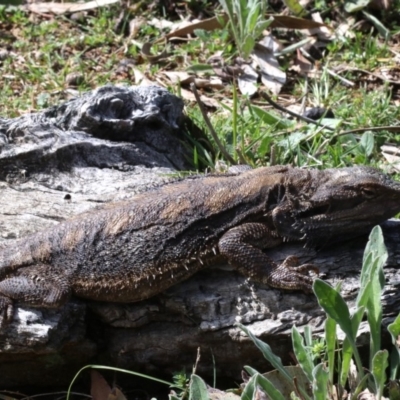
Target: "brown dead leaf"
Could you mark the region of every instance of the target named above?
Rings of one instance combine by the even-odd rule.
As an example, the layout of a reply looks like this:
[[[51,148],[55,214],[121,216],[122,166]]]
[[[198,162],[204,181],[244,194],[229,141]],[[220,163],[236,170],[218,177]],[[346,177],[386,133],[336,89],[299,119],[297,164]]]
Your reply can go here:
[[[251,55],[251,57],[255,63],[259,66],[261,74],[261,81],[271,92],[278,95],[282,87],[286,81],[286,73],[281,69],[277,60],[274,54],[271,50],[273,47],[271,40],[268,36],[266,36],[258,43],[257,43]]]
[[[288,16],[280,15],[269,15],[266,17],[273,17],[273,21],[270,27],[275,28],[282,28],[298,30],[311,29],[321,28],[324,27],[329,28],[329,26],[319,21],[310,20],[306,19]]]
[[[127,400],[125,396],[121,391],[121,390],[115,387],[114,387],[111,392],[109,396],[108,395],[108,400]]]
[[[214,108],[216,109],[220,107],[220,103],[212,98],[208,97],[204,95],[200,95],[200,99],[203,104],[210,108]],[[192,102],[196,102],[196,98],[192,92],[186,89],[181,88],[180,90],[181,96],[184,100]]]
[[[242,67],[243,72],[238,78],[238,86],[241,93],[245,95],[251,96],[257,92],[258,88],[257,83],[259,75],[254,69],[251,65],[245,64]]]
[[[166,76],[167,76],[170,81],[174,84],[188,84],[193,81],[194,76],[184,71],[163,71],[162,73]]]
[[[138,32],[139,32],[140,27],[144,25],[146,23],[146,19],[142,17],[136,17],[129,22],[129,39],[132,39],[136,37]]]
[[[91,392],[92,400],[126,400],[126,398],[119,388],[115,387],[112,389],[104,378],[99,372],[94,369],[91,369]]]
[[[91,376],[91,392],[92,400],[108,400],[111,393],[111,388],[107,382],[104,378],[99,372],[92,368],[90,372]]]
[[[94,0],[89,2],[81,3],[61,3],[49,2],[35,3],[24,5],[19,6],[20,8],[30,12],[41,14],[51,13],[59,15],[61,14],[72,13],[94,9],[111,4],[117,3],[121,0]]]
[[[199,29],[210,31],[217,29],[221,29],[222,27],[219,21],[222,20],[225,24],[228,20],[228,15],[222,14],[219,18],[215,17],[199,21],[189,23],[183,27],[172,31],[156,41],[156,43],[173,38],[180,37],[185,37],[188,35],[193,34],[194,30]],[[321,27],[329,27],[323,23],[305,19],[287,16],[270,14],[265,17],[267,19],[272,16],[273,20],[270,26],[272,28],[277,28],[296,29],[300,30],[305,29],[313,29]]]
[[[156,83],[152,81],[145,76],[139,69],[135,68],[133,68],[134,82],[136,85],[143,86],[151,86],[155,84]]]
[[[298,72],[299,74],[303,76],[307,76],[308,74],[314,70],[314,65],[300,52],[302,51],[297,50],[294,62],[294,65],[290,67],[290,70]]]
[[[400,171],[400,149],[396,146],[388,144],[386,144],[381,146],[382,155],[395,170]]]
[[[159,39],[155,42],[161,42],[159,41],[167,40],[173,37],[185,37],[190,34],[191,34],[197,29],[202,29],[207,31],[211,31],[216,29],[220,29],[222,28],[216,16],[211,18],[207,19],[190,23],[190,22],[185,26],[178,29],[172,31],[167,34],[162,38]],[[223,16],[222,18],[227,22],[227,16]]]

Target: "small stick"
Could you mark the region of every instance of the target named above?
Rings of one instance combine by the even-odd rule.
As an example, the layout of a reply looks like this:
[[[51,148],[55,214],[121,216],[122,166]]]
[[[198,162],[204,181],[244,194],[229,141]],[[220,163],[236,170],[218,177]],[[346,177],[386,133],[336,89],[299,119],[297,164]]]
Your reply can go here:
[[[209,119],[201,101],[198,92],[194,83],[193,82],[189,85],[196,99],[205,122],[211,134],[219,149],[224,156],[226,160],[228,160],[231,164],[236,165],[235,161],[222,144],[217,135]]]

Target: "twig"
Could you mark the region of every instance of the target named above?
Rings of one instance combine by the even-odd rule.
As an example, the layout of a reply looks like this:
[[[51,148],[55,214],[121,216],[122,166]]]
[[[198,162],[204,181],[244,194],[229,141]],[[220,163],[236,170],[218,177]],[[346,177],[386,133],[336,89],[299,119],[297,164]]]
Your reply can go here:
[[[261,96],[270,104],[277,109],[294,117],[298,119],[318,126],[331,131],[335,131],[336,130],[328,126],[322,126],[319,122],[303,116],[285,108],[279,105],[279,104],[272,100],[272,99],[267,93],[263,92],[261,92]]]
[[[217,135],[210,121],[204,108],[201,100],[196,88],[195,84],[193,82],[189,85],[196,99],[197,103],[198,104],[204,120],[211,134],[219,149],[224,156],[226,160],[228,160],[231,164],[236,165],[235,161],[222,144]]]
[[[399,84],[399,81],[393,80],[386,78],[383,76],[366,70],[358,68],[348,67],[344,67],[344,68],[340,70],[340,73],[349,71],[352,72],[360,72],[374,77],[383,81],[384,82],[395,84]]]
[[[346,135],[346,134],[361,133],[367,131],[375,131],[386,130],[392,132],[400,132],[400,126],[379,126],[377,127],[365,127],[357,128],[350,130],[340,132],[334,135],[331,139],[336,137]]]

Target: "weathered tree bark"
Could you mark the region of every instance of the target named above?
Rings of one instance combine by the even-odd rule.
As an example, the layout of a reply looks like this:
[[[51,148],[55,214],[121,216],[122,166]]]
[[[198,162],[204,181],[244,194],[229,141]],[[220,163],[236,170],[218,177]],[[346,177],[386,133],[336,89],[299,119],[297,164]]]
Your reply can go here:
[[[309,323],[317,333],[323,330],[324,315],[313,296],[297,292],[284,292],[249,282],[233,270],[224,268],[209,268],[162,294],[144,302],[122,305],[106,304],[73,299],[60,310],[46,310],[21,307],[17,308],[14,322],[0,333],[0,388],[67,384],[79,368],[89,362],[98,362],[156,375],[167,375],[183,368],[190,371],[195,360],[197,348],[201,347],[201,358],[197,371],[204,376],[212,376],[214,356],[218,377],[238,378],[245,363],[265,371],[269,367],[257,349],[234,324],[238,321],[249,326],[256,335],[269,343],[276,354],[289,363],[291,348],[289,333],[292,326],[302,327]],[[105,87],[45,112],[12,120],[0,119],[0,246],[7,246],[8,241],[49,226],[105,202],[128,197],[153,185],[158,185],[168,179],[164,173],[188,167],[181,135],[182,102],[161,88],[125,88]],[[360,287],[358,280],[366,238],[333,246],[328,243],[321,250],[305,249],[299,244],[289,244],[267,251],[274,260],[282,260],[288,255],[296,255],[304,262],[313,262],[320,268],[321,276],[332,284],[342,279],[342,292],[352,306]],[[400,296],[397,290],[400,280],[400,251],[399,247],[400,221],[391,221],[384,224],[385,237],[390,256],[385,271],[387,283],[383,297],[386,322],[400,311]]]

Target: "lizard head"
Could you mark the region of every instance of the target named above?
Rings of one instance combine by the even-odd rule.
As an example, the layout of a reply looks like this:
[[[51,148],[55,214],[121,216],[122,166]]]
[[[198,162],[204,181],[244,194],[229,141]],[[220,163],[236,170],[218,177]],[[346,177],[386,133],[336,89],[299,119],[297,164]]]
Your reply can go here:
[[[279,232],[284,236],[300,239],[304,239],[308,242],[317,243],[329,239],[334,241],[341,240],[369,233],[370,229],[400,212],[400,182],[394,181],[386,175],[373,168],[367,167],[352,167],[348,168],[330,169],[321,171],[313,170],[310,174],[311,184],[306,185],[306,192],[300,200],[291,200],[288,194],[287,203],[283,207],[286,211],[286,215],[283,219],[278,206],[274,216],[274,222]],[[279,224],[283,227],[284,232],[280,229]],[[295,185],[294,180],[290,184]]]

